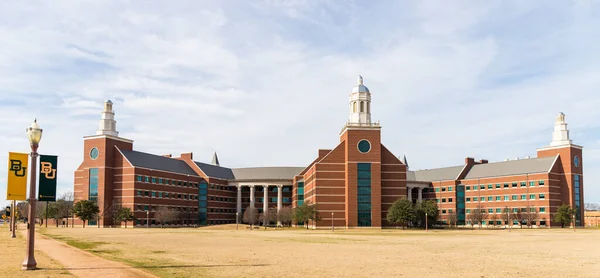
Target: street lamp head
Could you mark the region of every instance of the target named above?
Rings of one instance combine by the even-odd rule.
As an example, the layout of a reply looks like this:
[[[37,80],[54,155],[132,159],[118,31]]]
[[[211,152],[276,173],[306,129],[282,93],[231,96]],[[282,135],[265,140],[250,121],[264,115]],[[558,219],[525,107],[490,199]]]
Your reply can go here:
[[[27,135],[31,145],[36,146],[38,145],[41,139],[42,135],[42,130],[37,123],[37,119],[35,119],[31,126],[26,129]]]

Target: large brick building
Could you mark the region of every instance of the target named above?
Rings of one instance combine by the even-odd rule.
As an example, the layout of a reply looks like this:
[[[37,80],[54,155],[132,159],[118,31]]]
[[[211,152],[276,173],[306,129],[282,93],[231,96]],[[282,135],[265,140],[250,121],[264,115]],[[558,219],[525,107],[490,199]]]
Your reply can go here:
[[[578,209],[576,225],[583,225],[583,174],[582,147],[572,144],[563,113],[557,115],[551,146],[537,149],[537,157],[490,163],[486,160],[465,159],[464,164],[443,168],[415,171],[410,171],[405,157],[401,160],[381,143],[381,125],[371,121],[371,93],[359,76],[358,83],[350,92],[349,119],[340,133],[340,143],[332,149],[320,149],[314,161],[305,167],[276,167],[230,168],[221,166],[215,153],[211,164],[194,161],[192,153],[185,153],[177,157],[140,152],[133,149],[133,141],[118,136],[111,101],[106,101],[97,135],[84,137],[84,155],[82,163],[75,173],[75,200],[87,199],[97,201],[102,212],[115,202],[132,209],[138,219],[137,225],[155,224],[155,213],[162,206],[181,213],[170,225],[235,223],[247,207],[254,206],[261,211],[272,207],[278,210],[285,206],[295,207],[305,202],[316,204],[321,220],[309,224],[314,227],[367,227],[383,227],[391,225],[385,221],[388,209],[398,198],[405,197],[414,202],[430,199],[437,200],[442,222],[457,219],[460,226],[468,223],[470,211],[481,207],[487,212],[486,225],[504,225],[501,215],[505,207],[515,215],[527,209],[539,212],[534,226],[541,227],[555,226],[550,217],[562,203]],[[113,225],[109,216],[102,216],[99,225]]]

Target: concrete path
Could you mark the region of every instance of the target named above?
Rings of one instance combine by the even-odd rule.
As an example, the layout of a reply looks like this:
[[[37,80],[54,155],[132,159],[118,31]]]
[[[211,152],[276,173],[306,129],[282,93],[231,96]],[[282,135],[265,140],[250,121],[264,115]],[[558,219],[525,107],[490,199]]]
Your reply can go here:
[[[71,246],[65,243],[57,241],[37,233],[36,232],[35,249],[43,252],[53,259],[61,263],[69,272],[78,277],[84,277],[88,278],[95,277],[109,277],[113,278],[122,277],[157,277],[150,274],[121,263],[108,260]],[[25,235],[26,231],[20,230]],[[38,265],[38,267],[44,267]]]

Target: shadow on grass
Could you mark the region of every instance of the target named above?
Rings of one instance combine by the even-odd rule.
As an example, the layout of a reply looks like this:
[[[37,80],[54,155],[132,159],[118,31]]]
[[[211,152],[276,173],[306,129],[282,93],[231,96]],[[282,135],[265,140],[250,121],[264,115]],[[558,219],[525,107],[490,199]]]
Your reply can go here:
[[[96,270],[119,269],[162,269],[193,268],[203,268],[226,267],[259,267],[270,266],[267,264],[234,264],[230,265],[175,265],[153,266],[143,266],[135,267],[131,266],[121,267],[90,267],[72,268],[74,267],[68,268],[37,268],[36,270],[54,271],[87,270]]]

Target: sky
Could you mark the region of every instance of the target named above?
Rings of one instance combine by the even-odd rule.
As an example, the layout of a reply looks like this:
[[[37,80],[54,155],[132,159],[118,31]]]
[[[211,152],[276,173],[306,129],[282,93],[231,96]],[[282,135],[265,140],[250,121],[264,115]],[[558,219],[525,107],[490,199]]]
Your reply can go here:
[[[317,150],[336,147],[340,130],[348,119],[348,96],[360,73],[372,94],[372,119],[382,124],[382,143],[396,155],[407,157],[411,170],[462,165],[466,156],[493,161],[536,156],[536,149],[550,145],[556,113],[565,112],[573,143],[583,146],[585,202],[600,202],[600,121],[600,1],[421,1],[308,1],[296,0],[232,1],[0,1],[0,169],[7,169],[8,152],[29,152],[25,130],[36,117],[44,131],[39,153],[58,155],[58,195],[73,189],[73,173],[88,152],[83,149],[83,136],[96,134],[104,100],[112,100],[121,137],[133,139],[136,150],[158,154],[193,152],[195,160],[209,163],[215,150],[223,167],[277,166],[306,166],[316,158]],[[6,176],[8,171],[0,171],[0,204],[5,204]]]

